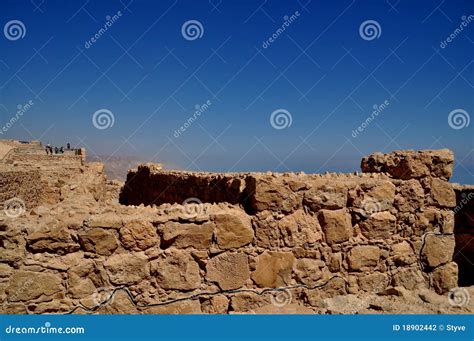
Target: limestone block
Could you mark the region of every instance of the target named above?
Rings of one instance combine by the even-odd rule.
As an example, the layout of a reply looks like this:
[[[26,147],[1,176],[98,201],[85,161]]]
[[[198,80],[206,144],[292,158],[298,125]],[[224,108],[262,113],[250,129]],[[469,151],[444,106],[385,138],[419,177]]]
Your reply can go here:
[[[223,253],[211,259],[207,264],[206,270],[207,272],[207,279],[217,283],[222,290],[228,290],[241,288],[249,278],[249,268],[247,255],[239,253]]]
[[[376,267],[379,261],[381,253],[380,249],[376,246],[366,245],[368,246],[356,246],[351,249],[348,256],[348,261],[349,267],[351,271],[360,271],[366,269],[372,269]]]
[[[124,224],[124,225],[120,230],[120,240],[122,244],[126,249],[134,251],[142,251],[159,244],[160,243],[160,239],[156,231],[156,229],[150,222],[146,221],[131,221]]]
[[[80,244],[85,251],[107,256],[111,255],[118,247],[118,242],[113,232],[99,228],[94,228],[82,233],[78,235]]]
[[[115,254],[108,258],[104,264],[110,279],[113,284],[122,285],[124,284],[128,285],[137,283],[147,277],[149,273],[147,263],[148,258],[143,253],[124,253],[122,254]]]
[[[254,232],[251,223],[251,219],[244,211],[234,209],[223,213],[219,213],[213,216],[216,227],[215,234],[217,243],[221,249],[227,249],[240,247],[248,244],[252,242],[254,236]]]
[[[208,249],[211,244],[212,237],[214,230],[214,223],[208,222],[202,224],[186,223],[169,222],[164,224],[161,230],[162,232],[162,247],[166,248],[172,246],[179,248],[183,248],[192,247],[198,249]]]
[[[318,216],[319,221],[324,232],[326,237],[326,242],[330,245],[343,242],[348,241],[352,235],[351,217],[347,210],[348,209],[342,209],[333,211],[329,210],[321,210]]]
[[[455,241],[454,236],[448,235],[427,235],[426,237],[424,246],[422,250],[422,259],[425,264],[432,268],[433,268],[451,261],[453,257],[455,245]]]
[[[287,285],[290,283],[292,271],[295,259],[291,252],[286,252],[266,251],[257,257],[256,268],[252,275],[253,281],[260,287],[279,287]]]
[[[180,250],[171,250],[164,257],[151,263],[151,274],[156,277],[156,280],[159,286],[164,289],[175,290],[191,290],[196,289],[201,285],[201,280],[198,263],[187,252]]]

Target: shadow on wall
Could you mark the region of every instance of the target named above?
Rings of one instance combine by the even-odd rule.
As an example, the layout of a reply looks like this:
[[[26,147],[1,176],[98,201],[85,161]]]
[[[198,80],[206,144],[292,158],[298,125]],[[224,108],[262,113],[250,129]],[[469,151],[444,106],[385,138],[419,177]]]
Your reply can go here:
[[[456,240],[456,245],[454,257],[454,261],[458,264],[459,272],[459,286],[469,286],[474,285],[474,186],[467,186],[462,187],[456,188],[456,197],[457,205],[455,209],[455,227],[454,231]]]

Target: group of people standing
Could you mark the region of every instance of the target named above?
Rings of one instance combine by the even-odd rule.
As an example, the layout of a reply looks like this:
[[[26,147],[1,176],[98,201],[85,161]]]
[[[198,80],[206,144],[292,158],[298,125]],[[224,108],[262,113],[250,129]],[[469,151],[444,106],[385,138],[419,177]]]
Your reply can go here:
[[[45,150],[47,155],[59,154],[63,154],[65,150],[71,150],[71,146],[69,142],[68,144],[67,142],[66,149],[62,146],[58,148],[57,146],[54,147],[49,144],[46,145]]]

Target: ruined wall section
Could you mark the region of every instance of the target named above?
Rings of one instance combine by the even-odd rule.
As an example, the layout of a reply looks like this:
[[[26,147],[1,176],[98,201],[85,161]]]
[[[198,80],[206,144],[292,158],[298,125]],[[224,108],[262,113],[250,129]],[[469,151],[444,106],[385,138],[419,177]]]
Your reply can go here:
[[[362,161],[363,174],[332,174],[322,175],[262,173],[232,174],[189,173],[166,171],[149,165],[130,172],[120,200],[129,206],[75,205],[73,192],[70,197],[71,209],[60,206],[50,211],[36,210],[15,220],[0,220],[0,297],[3,313],[81,312],[112,313],[230,313],[269,312],[268,307],[290,306],[293,313],[330,312],[323,300],[338,295],[369,293],[402,292],[398,288],[413,290],[429,288],[443,294],[457,286],[458,266],[452,259],[455,247],[454,228],[454,210],[456,198],[452,185],[447,182],[453,162],[449,151],[429,151],[371,155]]]

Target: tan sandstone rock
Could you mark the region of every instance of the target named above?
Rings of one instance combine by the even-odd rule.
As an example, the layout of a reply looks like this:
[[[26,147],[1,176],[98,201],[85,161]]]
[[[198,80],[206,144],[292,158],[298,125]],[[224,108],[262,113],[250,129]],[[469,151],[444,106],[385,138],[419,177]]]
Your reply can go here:
[[[416,261],[416,257],[412,248],[410,244],[406,241],[402,241],[402,242],[395,244],[392,246],[392,250],[393,260],[395,264],[399,266],[412,264]]]
[[[214,229],[214,224],[209,222],[201,224],[188,223],[190,224],[172,222],[167,222],[162,228],[162,246],[165,248],[172,246],[179,248],[183,248],[192,247],[198,249],[206,249],[210,247],[211,242]]]
[[[388,238],[395,232],[396,226],[396,217],[387,211],[373,213],[368,219],[367,219],[360,224],[361,230],[364,236],[370,239],[381,239]]]
[[[48,231],[40,231],[31,233],[28,237],[27,242],[27,247],[33,252],[45,252],[63,254],[74,252],[80,249],[79,245],[72,239],[71,235],[67,229],[63,228],[54,228]]]
[[[128,284],[128,285],[137,283],[145,278],[149,274],[147,263],[148,259],[143,253],[124,253],[122,254],[116,254],[107,259],[104,264],[111,282],[118,285],[124,284]]]
[[[197,289],[201,283],[201,279],[199,271],[199,265],[194,260],[191,255],[184,251],[178,250],[170,250],[170,252],[165,255],[162,258],[151,263],[151,274],[156,277],[156,280],[159,286],[164,289],[177,290],[190,290]]]
[[[116,250],[118,246],[118,241],[113,232],[99,228],[94,228],[78,235],[80,244],[85,251],[107,256],[112,254]]]
[[[370,269],[376,267],[380,258],[381,253],[379,248],[375,246],[354,246],[350,251],[348,257],[348,262],[350,270],[355,271],[360,271],[364,269]]]
[[[253,281],[260,287],[281,287],[289,284],[291,279],[292,270],[295,259],[291,252],[282,252],[266,251],[257,257],[256,269],[252,274]]]
[[[222,290],[228,290],[241,288],[249,278],[249,268],[247,255],[239,253],[230,253],[226,252],[210,259],[206,268],[208,280],[216,282]]]
[[[295,274],[298,281],[302,283],[310,286],[315,284],[319,280],[323,277],[322,269],[325,265],[324,261],[319,260],[303,258],[304,259],[298,259],[296,263],[295,270]]]
[[[280,231],[280,235],[285,245],[289,247],[301,246],[302,247],[309,247],[315,244],[322,239],[322,235],[321,228],[317,219],[316,218],[305,213],[301,208],[291,214],[284,216],[278,223]]]
[[[326,242],[330,245],[343,242],[348,241],[352,235],[352,230],[351,219],[350,215],[346,209],[334,210],[336,211],[328,210],[321,210],[318,216],[319,221],[324,232],[326,237]]]
[[[216,227],[215,233],[217,243],[221,249],[227,249],[240,247],[248,244],[252,242],[254,235],[251,223],[251,219],[245,212],[234,209],[227,213],[220,213],[213,216]]]
[[[446,181],[435,178],[433,178],[431,182],[430,191],[430,202],[441,207],[456,207],[456,198],[454,190],[451,184]]]
[[[340,209],[346,207],[347,199],[347,194],[348,190],[346,185],[343,183],[334,181],[330,182],[318,182],[314,183],[311,189],[305,192],[303,200],[304,205],[308,206],[313,212],[317,212],[321,209]]]
[[[454,288],[458,286],[457,280],[458,276],[458,266],[456,262],[451,262],[447,264],[439,267],[435,269],[431,275],[432,284],[436,292],[440,294],[443,294]]]
[[[60,293],[64,290],[60,276],[56,274],[42,272],[24,271],[15,271],[10,278],[6,292],[8,301],[13,302],[23,301],[28,302],[32,300],[40,298],[42,296],[51,296]]]
[[[422,250],[422,259],[429,267],[433,268],[451,261],[454,253],[455,243],[454,236],[446,235],[427,235],[425,240],[425,244]]]
[[[123,246],[127,249],[134,251],[143,251],[160,243],[160,240],[155,228],[150,222],[146,221],[131,221],[124,224],[124,225],[120,230],[120,240]]]

